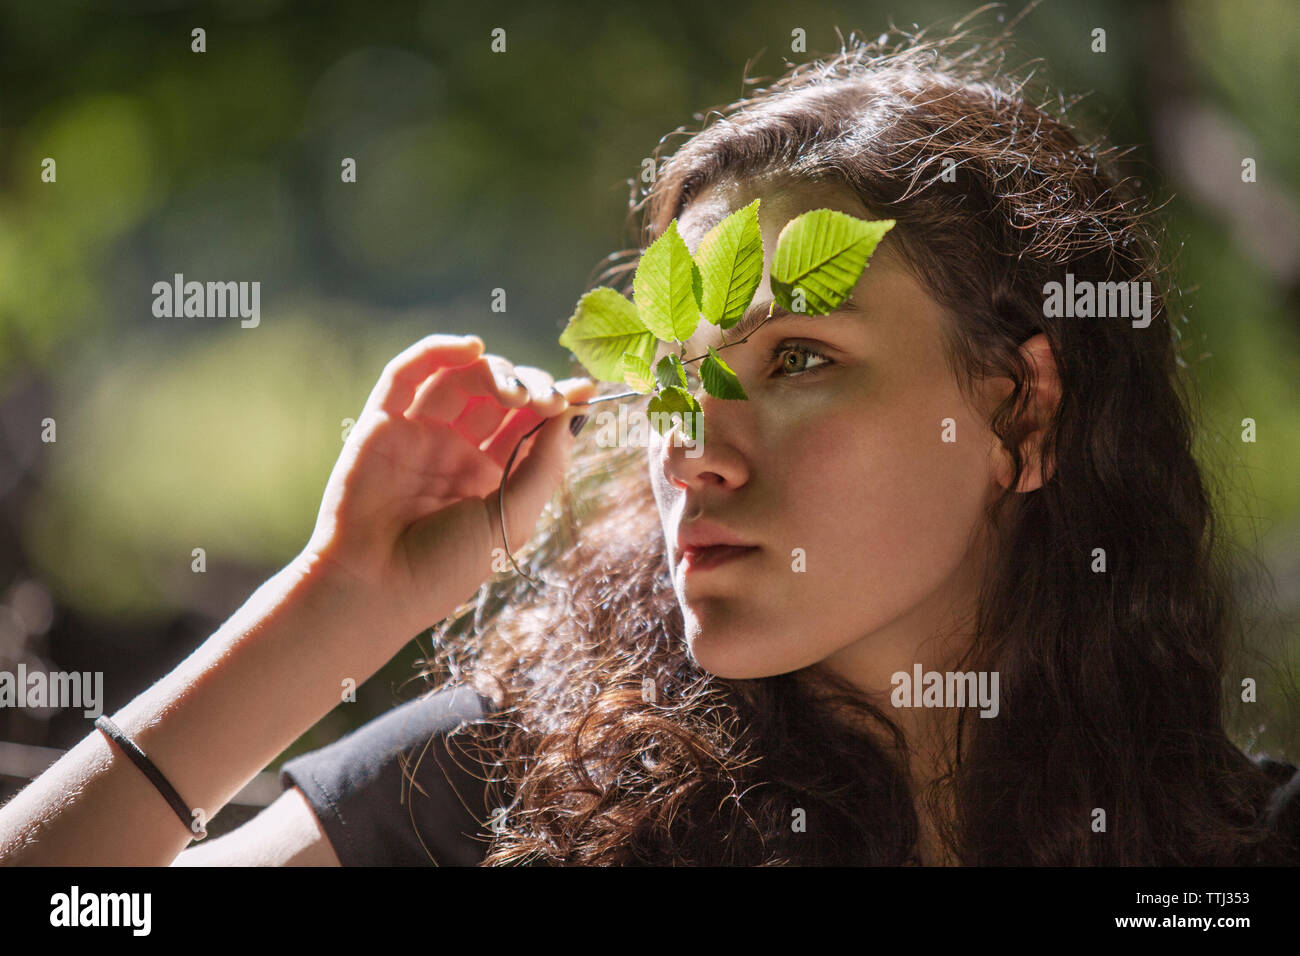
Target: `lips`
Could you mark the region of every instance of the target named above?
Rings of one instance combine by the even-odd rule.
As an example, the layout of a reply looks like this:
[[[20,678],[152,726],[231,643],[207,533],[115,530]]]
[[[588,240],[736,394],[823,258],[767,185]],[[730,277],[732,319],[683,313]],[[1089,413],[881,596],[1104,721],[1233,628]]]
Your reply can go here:
[[[747,541],[743,537],[719,524],[702,520],[696,520],[680,527],[676,543],[677,559],[694,567],[712,566],[757,550],[757,546]]]
[[[716,545],[708,547],[698,548],[688,547],[682,552],[681,565],[688,571],[714,567],[758,550],[758,548],[751,546]]]

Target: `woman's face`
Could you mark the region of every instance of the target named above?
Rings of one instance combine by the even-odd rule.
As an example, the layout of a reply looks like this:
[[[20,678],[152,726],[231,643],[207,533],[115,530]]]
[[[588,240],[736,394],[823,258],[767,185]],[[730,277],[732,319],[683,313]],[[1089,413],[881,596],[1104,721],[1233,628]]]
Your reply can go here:
[[[770,321],[744,342],[720,353],[740,379],[749,400],[727,401],[696,391],[705,415],[704,441],[694,450],[652,434],[649,466],[691,654],[704,669],[722,677],[751,678],[790,672],[820,662],[870,691],[889,692],[889,675],[918,663],[941,670],[960,617],[972,611],[978,583],[982,510],[995,489],[995,437],[962,397],[941,353],[942,310],[902,266],[887,233],[844,308],[826,317],[801,316]],[[851,194],[826,185],[789,188],[733,181],[704,190],[679,217],[679,231],[693,253],[710,227],[757,197],[765,255],[764,277],[751,306],[766,312],[772,297],[767,277],[780,231],[789,220],[810,209],[826,207],[873,219]],[[715,566],[684,564],[676,548],[680,530],[698,520],[719,525],[755,549]],[[685,352],[689,359],[738,336],[703,322]],[[826,357],[801,353],[800,344]]]

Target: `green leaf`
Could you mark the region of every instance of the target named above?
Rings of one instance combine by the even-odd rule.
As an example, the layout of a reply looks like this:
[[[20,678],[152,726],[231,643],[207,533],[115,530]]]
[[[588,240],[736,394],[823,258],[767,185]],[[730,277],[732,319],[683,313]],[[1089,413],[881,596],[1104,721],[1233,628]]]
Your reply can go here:
[[[654,388],[655,380],[649,364],[640,355],[629,353],[622,356],[622,363],[623,381],[629,386],[640,393],[650,393]]]
[[[831,209],[816,209],[790,220],[780,234],[771,274],[771,285],[774,299],[785,309],[816,315],[831,313],[851,294],[876,247],[886,232],[895,225],[895,220],[866,221]],[[796,289],[803,289],[803,309],[796,308]]]
[[[743,316],[761,281],[763,265],[763,249],[757,214],[760,200],[756,199],[748,205],[730,214],[708,232],[697,249],[695,256],[703,282],[700,307],[703,318],[727,330]]]
[[[683,433],[693,440],[698,440],[698,435],[702,425],[702,408],[694,397],[682,388],[675,386],[667,386],[649,400],[647,411],[660,434],[667,435],[674,422],[683,424]],[[687,412],[692,413],[688,419],[682,416]]]
[[[667,354],[659,361],[655,368],[655,376],[660,385],[666,388],[673,387],[679,387],[684,389],[689,387],[684,367],[676,354]]]
[[[747,400],[747,396],[737,376],[722,359],[713,347],[709,345],[708,350],[709,354],[701,363],[700,376],[706,391],[714,397],[730,400]]]
[[[654,358],[658,344],[655,336],[642,323],[632,302],[612,288],[600,287],[583,295],[559,340],[560,344],[572,351],[593,378],[603,381],[623,383],[623,356],[630,353],[641,358],[648,365]]]
[[[659,339],[665,341],[684,341],[690,338],[698,325],[700,314],[697,292],[702,280],[674,219],[663,234],[651,244],[642,256],[633,279],[634,300],[642,322]]]

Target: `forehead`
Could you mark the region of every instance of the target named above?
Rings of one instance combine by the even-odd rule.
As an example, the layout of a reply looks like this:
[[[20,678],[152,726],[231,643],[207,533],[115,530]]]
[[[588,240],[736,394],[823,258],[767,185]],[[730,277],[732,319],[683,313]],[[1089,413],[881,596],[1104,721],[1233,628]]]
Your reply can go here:
[[[727,178],[708,185],[689,201],[678,218],[678,231],[693,254],[709,230],[728,215],[759,198],[759,223],[765,247],[771,248],[784,225],[801,213],[818,208],[832,208],[860,218],[872,218],[854,194],[844,187],[832,183],[816,182],[792,182],[788,178],[770,174],[741,180]]]
[[[689,201],[678,218],[678,230],[692,253],[709,230],[734,210],[744,205],[739,188],[735,183],[724,186],[710,185]]]

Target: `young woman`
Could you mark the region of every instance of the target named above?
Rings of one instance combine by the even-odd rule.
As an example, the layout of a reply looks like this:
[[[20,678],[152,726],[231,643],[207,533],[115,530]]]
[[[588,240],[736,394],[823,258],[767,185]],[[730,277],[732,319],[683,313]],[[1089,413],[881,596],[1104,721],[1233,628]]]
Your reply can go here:
[[[0,812],[0,854],[15,863],[517,863],[1202,864],[1294,862],[1299,857],[1295,767],[1241,752],[1225,733],[1228,652],[1239,618],[1208,489],[1191,451],[1195,426],[1178,375],[1177,333],[1154,229],[1138,193],[1060,118],[1033,105],[1019,82],[997,69],[999,49],[956,37],[884,47],[856,43],[727,108],[670,156],[641,203],[643,248],[675,219],[692,252],[712,225],[757,197],[767,270],[783,224],[811,208],[896,220],[843,308],[829,316],[772,318],[726,347],[749,400],[720,402],[700,390],[707,435],[696,452],[656,435],[648,448],[606,448],[595,397],[624,390],[511,365],[474,337],[429,336],[386,367],[333,470],[310,544],[179,668],[113,717],[191,808],[210,815],[336,703],[342,683],[370,676],[415,633],[434,623],[441,689],[284,768],[285,796],[237,832],[181,853],[193,833],[148,778],[97,730]],[[1129,283],[1152,292],[1147,313],[1063,316],[1047,302],[1052,283]],[[502,539],[496,489],[515,443],[543,421],[509,476]],[[497,570],[508,546],[541,587]],[[688,345],[691,356],[723,341],[707,324]],[[594,417],[573,446],[570,425],[580,413]],[[765,278],[753,306],[765,316],[772,292]],[[933,672],[942,680],[934,695],[911,682]],[[947,691],[979,687],[978,706]]]

